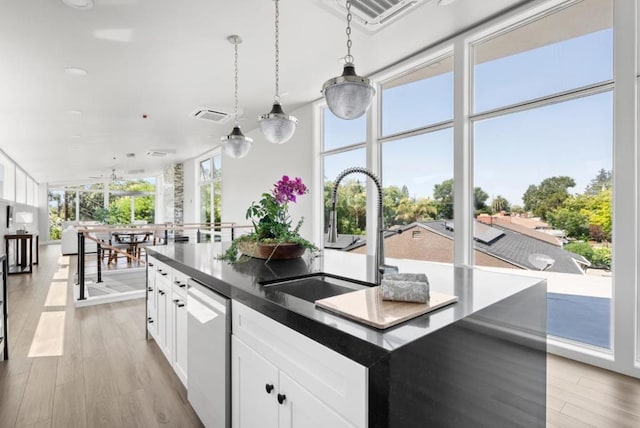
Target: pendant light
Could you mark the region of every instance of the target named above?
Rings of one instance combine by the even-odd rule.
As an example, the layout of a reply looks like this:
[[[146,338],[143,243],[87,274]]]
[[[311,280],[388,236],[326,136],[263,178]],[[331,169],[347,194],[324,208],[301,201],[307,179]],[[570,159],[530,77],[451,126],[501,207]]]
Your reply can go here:
[[[238,109],[238,45],[243,41],[238,35],[232,35],[228,37],[228,41],[234,45],[235,51],[235,59],[234,63],[235,69],[234,79],[235,85],[235,90],[234,94],[235,100],[234,110],[235,124],[232,132],[228,135],[221,138],[225,152],[228,156],[239,159],[247,155],[251,147],[253,140],[243,134],[239,126]]]
[[[259,122],[262,133],[268,141],[274,144],[282,144],[288,141],[294,134],[298,120],[293,116],[285,114],[280,104],[279,87],[279,0],[275,0],[275,93],[273,106],[270,112],[259,117]]]
[[[368,78],[359,76],[355,73],[354,58],[351,54],[352,41],[351,40],[351,0],[346,0],[347,20],[347,26],[346,30],[347,40],[347,55],[344,57],[345,63],[342,75],[328,80],[323,86],[322,90],[328,106],[333,114],[342,119],[351,120],[361,117],[369,107],[373,99],[375,91]]]

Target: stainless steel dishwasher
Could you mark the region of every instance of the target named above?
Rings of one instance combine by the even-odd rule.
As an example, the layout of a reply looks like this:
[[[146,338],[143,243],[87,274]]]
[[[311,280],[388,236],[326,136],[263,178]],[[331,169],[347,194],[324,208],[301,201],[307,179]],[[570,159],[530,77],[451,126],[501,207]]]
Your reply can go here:
[[[209,428],[229,428],[231,419],[230,414],[231,405],[230,400],[230,334],[231,308],[229,299],[211,290],[197,281],[190,279],[188,283],[187,301],[188,317],[188,333],[187,392],[188,400],[204,425]]]

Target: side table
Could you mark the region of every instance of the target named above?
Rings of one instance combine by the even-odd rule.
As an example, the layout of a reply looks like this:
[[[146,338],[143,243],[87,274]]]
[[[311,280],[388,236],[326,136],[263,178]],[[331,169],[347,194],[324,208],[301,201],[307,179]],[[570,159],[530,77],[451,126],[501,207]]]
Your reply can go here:
[[[38,235],[30,234],[12,234],[10,235],[5,235],[5,252],[8,259],[10,252],[10,245],[11,241],[14,241],[14,246],[15,264],[10,264],[9,262],[8,274],[32,273],[33,269],[33,264],[37,264],[39,255],[38,252]],[[36,242],[36,259],[33,258],[33,244],[34,235]]]

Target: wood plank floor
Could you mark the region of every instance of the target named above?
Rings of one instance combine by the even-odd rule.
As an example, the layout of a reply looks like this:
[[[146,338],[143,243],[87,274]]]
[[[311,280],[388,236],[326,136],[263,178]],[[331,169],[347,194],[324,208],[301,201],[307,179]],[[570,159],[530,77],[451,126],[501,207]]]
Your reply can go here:
[[[0,427],[198,427],[202,425],[186,400],[186,392],[154,341],[146,341],[144,333],[144,299],[75,309],[72,299],[73,275],[75,271],[75,257],[60,256],[60,247],[53,245],[41,247],[40,260],[32,275],[10,276],[8,289],[10,361],[0,363]],[[547,426],[552,428],[595,427],[601,428],[640,427],[640,380],[624,376],[551,355],[548,360]]]
[[[73,303],[73,275],[76,270],[76,257],[61,256],[60,246],[41,246],[39,263],[31,275],[14,275],[9,277],[8,294],[10,360],[0,363],[0,428],[23,427],[197,427],[202,426],[187,400],[185,390],[154,341],[146,341],[144,327],[144,299],[76,309]]]

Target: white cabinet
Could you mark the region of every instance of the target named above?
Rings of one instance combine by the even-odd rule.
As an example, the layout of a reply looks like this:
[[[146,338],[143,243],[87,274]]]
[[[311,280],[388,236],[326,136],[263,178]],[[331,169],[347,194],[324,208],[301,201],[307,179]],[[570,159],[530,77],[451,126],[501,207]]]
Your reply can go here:
[[[187,379],[187,306],[186,285],[188,280],[187,276],[152,257],[149,255],[147,269],[147,320],[148,332],[155,340],[181,381],[186,385]]]
[[[156,342],[165,355],[165,356],[171,362],[171,332],[170,330],[172,326],[171,320],[169,319],[172,314],[171,301],[171,290],[170,283],[163,277],[156,276],[156,286],[158,294],[158,302],[157,300],[158,311],[157,322],[158,334],[156,338]]]
[[[256,427],[267,428],[273,428],[278,427],[278,408],[276,398],[278,387],[278,369],[263,358],[233,335],[232,340],[232,418],[233,428],[252,428]]]
[[[280,428],[296,428],[300,427],[311,428],[323,428],[327,427],[336,428],[351,428],[355,427],[340,416],[316,397],[288,376],[284,372],[280,372],[279,377],[279,385],[280,395],[278,395]]]
[[[172,314],[171,318],[172,324],[170,330],[172,333],[172,341],[173,343],[171,357],[171,362],[177,375],[186,386],[187,379],[187,321],[188,317],[187,308],[187,303],[186,299],[179,295],[173,293],[172,298]]]
[[[150,335],[155,339],[158,333],[158,325],[157,321],[158,309],[157,305],[158,295],[155,283],[156,269],[156,260],[151,257],[148,258],[147,275],[147,328]]]
[[[352,428],[356,426],[349,423],[316,397],[292,379],[286,373],[270,363],[236,337],[232,337],[232,419],[234,428],[251,428],[255,427],[268,428]]]
[[[338,427],[363,428],[367,426],[367,383],[368,373],[366,368],[269,318],[233,300],[232,305],[233,328],[232,349],[232,419],[234,428],[263,427],[275,428]]]

